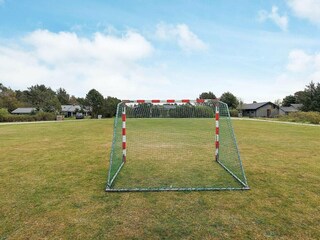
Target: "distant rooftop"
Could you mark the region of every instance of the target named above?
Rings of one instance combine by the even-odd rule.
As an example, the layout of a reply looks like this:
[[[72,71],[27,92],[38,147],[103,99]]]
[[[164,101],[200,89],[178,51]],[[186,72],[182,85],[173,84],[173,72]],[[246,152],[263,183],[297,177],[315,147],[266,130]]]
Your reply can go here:
[[[287,113],[292,112],[296,112],[300,110],[303,105],[304,104],[291,104],[291,106],[287,107],[280,107],[280,111],[281,109],[282,111]]]
[[[280,107],[281,110],[285,112],[295,112],[299,110],[291,106],[288,107]]]
[[[272,103],[270,102],[261,102],[259,103],[243,104],[242,109],[245,110],[254,110],[259,108],[269,103]]]
[[[81,106],[79,105],[61,105],[61,111],[64,112],[75,112],[77,110],[81,110]]]
[[[61,111],[64,112],[76,112],[76,110],[81,110],[82,107],[79,105],[61,105]],[[84,106],[82,110],[85,112],[91,111],[91,108],[89,107]]]
[[[303,104],[291,104],[291,106],[297,109],[299,109],[303,107]]]
[[[13,114],[29,114],[33,112],[34,111],[36,111],[36,108],[32,108],[33,107],[29,108],[18,108],[11,112]]]

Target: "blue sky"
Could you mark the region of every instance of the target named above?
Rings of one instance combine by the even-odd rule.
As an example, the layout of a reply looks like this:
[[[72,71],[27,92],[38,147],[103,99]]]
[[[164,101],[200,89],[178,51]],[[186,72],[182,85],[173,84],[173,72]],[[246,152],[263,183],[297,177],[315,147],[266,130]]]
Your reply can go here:
[[[90,89],[95,88],[105,96],[115,96],[122,99],[181,98],[196,98],[202,91],[213,91],[218,97],[224,92],[229,91],[246,102],[259,101],[275,101],[304,88],[311,80],[320,82],[320,0],[248,1],[190,1],[97,1],[74,1],[0,0],[0,82],[14,89],[24,89],[35,84],[44,84],[54,89],[62,87],[72,94],[82,98]]]

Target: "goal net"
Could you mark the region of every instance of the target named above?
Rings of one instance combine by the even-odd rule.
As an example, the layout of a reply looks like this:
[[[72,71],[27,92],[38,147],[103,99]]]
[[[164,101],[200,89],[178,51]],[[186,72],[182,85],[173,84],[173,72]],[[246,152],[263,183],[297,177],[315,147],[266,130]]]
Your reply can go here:
[[[116,116],[114,122],[114,130],[109,169],[106,191],[154,191],[229,190],[249,189],[239,153],[231,121],[227,104],[217,100],[206,99],[188,100],[133,100],[123,101],[118,104]]]

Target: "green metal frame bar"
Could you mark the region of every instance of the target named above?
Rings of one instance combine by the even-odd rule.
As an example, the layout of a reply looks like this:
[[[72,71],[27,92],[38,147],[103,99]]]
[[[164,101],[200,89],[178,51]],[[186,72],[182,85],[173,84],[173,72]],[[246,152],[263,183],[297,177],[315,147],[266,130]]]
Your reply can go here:
[[[234,187],[188,187],[175,188],[165,187],[163,188],[122,188],[118,189],[106,188],[105,192],[155,192],[174,191],[225,191],[244,190],[248,190],[251,188],[247,187],[238,188]]]
[[[111,188],[115,179],[119,173],[122,168],[124,164],[124,162],[122,162],[120,166],[114,176],[109,182],[108,180],[107,188]]]
[[[248,187],[246,183],[245,183],[241,180],[230,170],[222,163],[219,161],[216,162],[220,165],[233,177],[245,187]]]
[[[236,138],[232,124],[229,110],[228,105],[226,103],[220,102],[224,104],[225,104],[228,113],[228,117],[227,115],[229,122],[228,120],[229,129],[231,129],[231,131],[235,147],[236,147],[237,154],[239,163],[240,163],[241,172],[244,179],[244,182],[238,178],[238,177],[233,174],[233,172],[228,169],[225,165],[220,162],[218,163],[224,168],[243,185],[248,187],[247,179],[245,174],[242,162],[239,151],[237,143]]]
[[[116,131],[118,118],[119,108],[121,104],[125,104],[125,102],[120,102],[117,107],[117,111],[114,126],[113,138],[112,147],[110,155],[110,163],[108,177],[107,185],[105,191],[108,192],[154,192],[177,191],[223,191],[246,190],[251,190],[247,183],[247,181],[243,167],[238,148],[232,124],[228,107],[226,103],[217,100],[217,102],[225,105],[228,113],[228,124],[231,129],[234,142],[237,151],[238,159],[239,160],[242,174],[246,182],[244,182],[230,170],[220,161],[216,161],[219,165],[229,173],[234,179],[240,183],[244,187],[166,187],[134,188],[111,188],[117,176],[121,170],[124,165],[124,161],[120,166],[115,174],[111,180],[111,171],[113,152],[114,147],[116,139],[115,140],[116,135]]]
[[[111,181],[110,177],[111,179],[111,172],[113,160],[113,151],[115,146],[116,138],[117,125],[118,119],[119,108],[122,103],[121,101],[119,104],[118,102],[116,113],[116,117],[114,121],[114,126],[113,137],[111,150],[110,155],[110,159],[108,175],[107,180],[107,187],[111,187],[113,182],[114,181],[116,176],[117,176],[121,169],[123,164],[122,163],[116,173],[112,179]]]

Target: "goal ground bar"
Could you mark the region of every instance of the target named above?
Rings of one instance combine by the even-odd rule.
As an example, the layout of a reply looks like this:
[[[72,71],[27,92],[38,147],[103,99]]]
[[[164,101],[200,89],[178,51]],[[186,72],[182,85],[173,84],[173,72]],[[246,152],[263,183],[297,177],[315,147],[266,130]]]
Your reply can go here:
[[[236,187],[227,187],[223,188],[215,187],[207,187],[191,188],[184,187],[180,188],[172,187],[173,188],[167,187],[169,188],[126,188],[114,189],[106,188],[105,191],[108,192],[148,192],[175,191],[225,191],[244,190],[250,190],[250,188],[248,187],[234,188]]]

